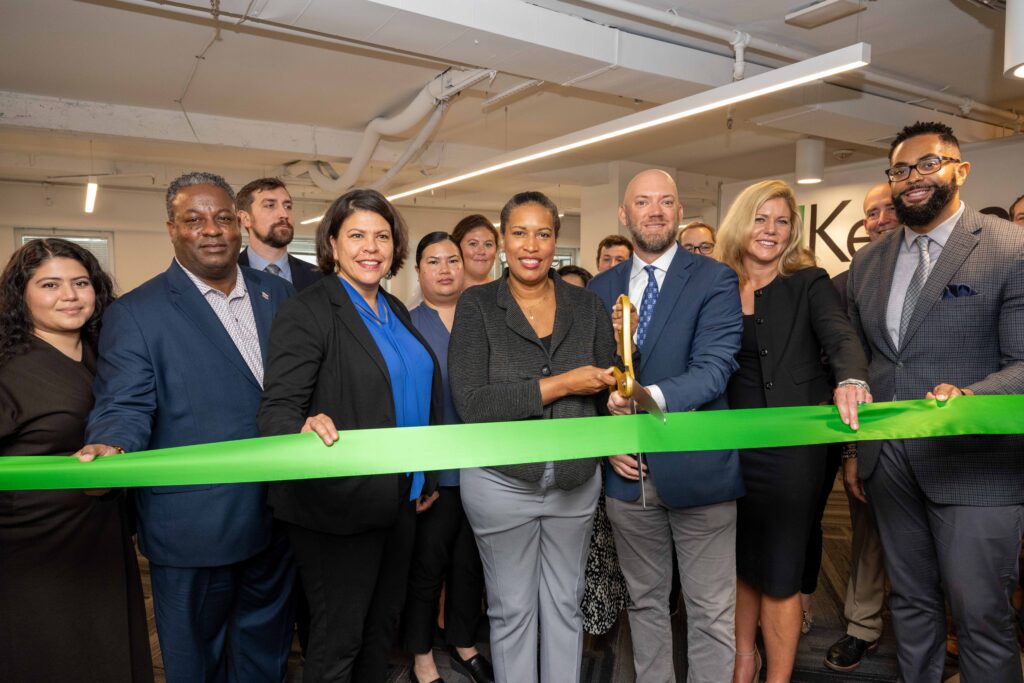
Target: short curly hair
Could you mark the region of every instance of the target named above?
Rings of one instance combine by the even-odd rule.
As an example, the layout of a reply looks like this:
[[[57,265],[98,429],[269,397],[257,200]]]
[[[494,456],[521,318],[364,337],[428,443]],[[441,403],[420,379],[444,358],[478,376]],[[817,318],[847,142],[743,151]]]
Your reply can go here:
[[[103,269],[93,254],[83,247],[70,241],[58,238],[44,238],[30,241],[15,252],[0,276],[0,365],[27,350],[34,328],[25,298],[26,287],[40,266],[54,258],[68,258],[81,263],[86,270],[95,292],[95,306],[94,311],[81,330],[82,337],[94,348],[98,339],[100,324],[103,314],[115,298],[113,281]]]
[[[203,185],[213,185],[223,190],[228,196],[233,205],[236,199],[234,191],[224,178],[217,174],[196,171],[184,174],[174,179],[168,187],[165,199],[168,221],[174,222],[173,201],[180,192],[188,187]]]
[[[937,135],[945,143],[954,147],[959,150],[960,146],[952,128],[944,124],[937,122],[924,122],[918,121],[911,125],[904,127],[896,136],[890,146],[889,157],[890,161],[897,146],[908,139],[924,135]]]

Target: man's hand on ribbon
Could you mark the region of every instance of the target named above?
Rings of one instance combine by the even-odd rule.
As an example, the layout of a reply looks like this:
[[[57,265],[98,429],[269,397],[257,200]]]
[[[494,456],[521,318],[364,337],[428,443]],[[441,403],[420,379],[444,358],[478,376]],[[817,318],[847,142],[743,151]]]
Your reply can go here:
[[[975,395],[972,390],[965,388],[960,388],[952,384],[945,383],[941,383],[934,387],[932,391],[928,392],[925,397],[927,399],[933,399],[941,402],[945,402],[951,397],[963,395]]]
[[[837,387],[834,393],[834,402],[838,409],[843,423],[848,425],[855,431],[859,429],[858,410],[858,405],[873,402],[872,396],[866,388],[860,384],[847,384]]]

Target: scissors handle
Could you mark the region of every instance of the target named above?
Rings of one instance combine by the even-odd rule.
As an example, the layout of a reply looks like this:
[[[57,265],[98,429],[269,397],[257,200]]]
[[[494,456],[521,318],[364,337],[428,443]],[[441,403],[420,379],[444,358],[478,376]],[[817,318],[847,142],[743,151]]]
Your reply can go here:
[[[632,396],[635,379],[632,356],[631,313],[631,305],[628,295],[622,293],[616,302],[621,305],[622,315],[622,330],[620,336],[619,352],[625,368],[624,372],[614,367],[613,374],[617,382],[617,391],[624,399]]]

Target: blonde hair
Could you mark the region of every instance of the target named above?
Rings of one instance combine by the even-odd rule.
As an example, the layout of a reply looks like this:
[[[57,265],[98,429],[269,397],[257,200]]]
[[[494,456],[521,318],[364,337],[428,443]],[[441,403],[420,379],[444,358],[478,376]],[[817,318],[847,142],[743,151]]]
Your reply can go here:
[[[789,240],[779,260],[778,270],[780,275],[787,276],[799,270],[816,265],[813,253],[802,246],[803,232],[803,221],[798,211],[794,193],[788,184],[780,180],[766,180],[754,184],[744,189],[731,205],[717,232],[717,250],[719,259],[737,273],[741,284],[746,282],[748,277],[743,264],[743,258],[752,233],[757,212],[765,202],[778,198],[784,199],[789,207],[791,218],[791,228]]]

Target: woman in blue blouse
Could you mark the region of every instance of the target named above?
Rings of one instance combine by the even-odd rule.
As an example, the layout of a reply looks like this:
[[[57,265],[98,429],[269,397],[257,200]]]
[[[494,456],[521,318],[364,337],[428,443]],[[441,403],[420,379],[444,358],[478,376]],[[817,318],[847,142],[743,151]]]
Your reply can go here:
[[[338,198],[326,212],[317,230],[318,267],[328,275],[281,306],[270,333],[259,424],[263,435],[315,431],[328,446],[337,441],[339,430],[370,428],[419,426],[442,421],[441,372],[427,342],[416,330],[404,305],[380,287],[381,280],[398,272],[407,254],[407,231],[399,214],[382,195],[373,190],[355,189]],[[427,509],[436,497],[434,478],[415,473],[279,482],[270,484],[269,505],[287,530],[310,606],[311,624],[303,681],[385,681],[393,636],[403,604],[413,546],[416,512]]]
[[[474,537],[461,503],[458,469],[439,472],[440,496],[431,509],[417,518],[416,540],[403,620],[405,650],[414,654],[414,666],[410,676],[411,683],[433,683],[440,680],[431,649],[442,581],[445,585],[444,634],[454,666],[476,683],[493,683],[491,664],[475,647],[477,628],[480,620],[483,585],[482,567]],[[449,233],[439,231],[428,234],[420,241],[416,251],[416,267],[424,301],[410,312],[413,323],[430,345],[440,364],[444,397],[444,424],[461,423],[453,403],[447,377],[448,344],[456,306],[464,284],[463,259],[458,245]]]

